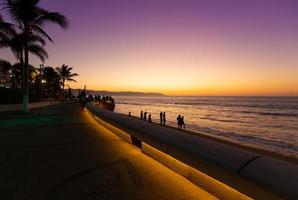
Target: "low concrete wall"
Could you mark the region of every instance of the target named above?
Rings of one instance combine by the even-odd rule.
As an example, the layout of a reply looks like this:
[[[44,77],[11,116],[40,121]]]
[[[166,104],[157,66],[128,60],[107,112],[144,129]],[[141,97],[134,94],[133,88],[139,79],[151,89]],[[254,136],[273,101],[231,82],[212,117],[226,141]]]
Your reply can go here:
[[[17,111],[21,111],[22,109],[22,104],[8,104],[6,105],[0,105],[0,112]],[[47,102],[44,102],[30,103],[28,106],[29,110],[30,109],[41,107],[52,105],[59,103],[61,102],[55,101],[45,101]]]
[[[121,137],[128,141],[127,136],[122,136],[126,133],[158,150],[187,165],[239,191],[244,194],[256,199],[298,199],[298,166],[294,164],[289,163],[270,157],[265,156],[214,140],[187,134],[143,121],[127,116],[98,108],[92,103],[88,103],[87,108],[93,115],[104,121],[103,123],[106,127],[111,129]],[[192,176],[179,171],[177,172],[194,182]],[[159,161],[171,168],[170,164],[159,159]],[[150,156],[157,158],[155,155]]]

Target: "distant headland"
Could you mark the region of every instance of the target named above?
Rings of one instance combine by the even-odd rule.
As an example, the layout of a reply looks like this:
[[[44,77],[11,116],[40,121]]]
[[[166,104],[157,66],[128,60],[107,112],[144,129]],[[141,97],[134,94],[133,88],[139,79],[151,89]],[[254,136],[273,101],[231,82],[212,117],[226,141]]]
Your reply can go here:
[[[97,95],[114,96],[140,96],[157,97],[162,97],[167,95],[160,93],[148,92],[140,92],[124,91],[120,91],[116,92],[112,91],[98,90],[86,90],[86,92],[93,95]],[[72,89],[72,93],[76,95],[77,95],[80,89]]]

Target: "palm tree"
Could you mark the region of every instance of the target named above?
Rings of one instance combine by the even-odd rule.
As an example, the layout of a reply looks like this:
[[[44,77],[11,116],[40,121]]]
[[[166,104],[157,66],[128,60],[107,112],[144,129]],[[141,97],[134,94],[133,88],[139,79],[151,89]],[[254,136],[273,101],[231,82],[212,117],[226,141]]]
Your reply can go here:
[[[68,22],[66,18],[61,14],[57,12],[52,12],[42,8],[39,5],[41,0],[0,0],[1,6],[2,4],[2,9],[8,13],[15,25],[20,31],[24,38],[24,51],[23,84],[24,82],[23,91],[23,111],[28,113],[28,75],[29,77],[28,71],[30,43],[30,38],[33,34],[38,35],[48,40],[52,41],[51,37],[48,35],[44,29],[45,23],[53,23],[58,25],[63,28],[67,28]]]
[[[60,91],[61,91],[61,87],[60,76],[57,72],[53,67],[48,66],[44,68],[43,73],[43,77],[46,81],[46,91],[49,97],[56,97],[58,96]]]
[[[24,72],[23,68],[24,62],[24,38],[23,34],[18,33],[12,28],[10,31],[5,34],[2,35],[2,38],[0,38],[0,48],[7,47],[5,48],[10,48],[16,59],[18,60],[19,64],[18,66],[21,71],[21,80],[22,84],[21,84],[24,88]],[[45,40],[39,36],[38,35],[34,35],[32,34],[29,39],[28,49],[30,54],[37,56],[43,63],[47,57],[48,59],[48,54],[44,48],[45,42]],[[16,84],[12,84],[13,88]],[[27,68],[30,69],[30,67]]]
[[[65,82],[66,81],[72,81],[76,82],[76,80],[72,78],[80,75],[76,73],[72,73],[73,68],[68,66],[64,64],[60,67],[57,67],[56,70],[60,77],[61,77],[62,81],[62,88],[64,92]]]

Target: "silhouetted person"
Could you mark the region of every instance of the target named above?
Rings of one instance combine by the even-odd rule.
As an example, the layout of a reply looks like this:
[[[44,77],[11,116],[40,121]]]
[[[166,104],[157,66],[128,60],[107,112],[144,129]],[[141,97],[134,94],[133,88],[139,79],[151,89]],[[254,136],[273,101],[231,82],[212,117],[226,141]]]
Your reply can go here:
[[[72,96],[71,89],[69,86],[68,92],[68,96],[69,100],[72,100]]]
[[[149,113],[148,122],[151,123],[152,123],[151,113],[150,115]]]
[[[88,102],[92,101],[93,99],[93,97],[90,93],[88,96]]]
[[[178,115],[177,119],[178,129],[178,130],[182,129],[182,119],[181,115]]]
[[[129,111],[128,116],[131,116],[131,112],[130,113]]]
[[[115,102],[114,98],[110,97],[111,103],[114,104]]]
[[[141,110],[140,117],[141,120],[143,120],[143,110]]]
[[[162,117],[163,125],[165,125],[166,121],[166,113],[164,112]]]
[[[164,113],[160,112],[160,124],[164,123],[163,122],[163,114]]]
[[[147,112],[145,110],[143,120],[145,120],[146,122],[147,118]]]
[[[79,100],[80,98],[80,103],[81,111],[84,111],[84,109],[86,105],[86,95],[85,88],[80,94],[79,96],[80,96]]]
[[[185,128],[184,116],[182,116],[181,119],[181,128],[182,130],[182,126],[184,130]]]

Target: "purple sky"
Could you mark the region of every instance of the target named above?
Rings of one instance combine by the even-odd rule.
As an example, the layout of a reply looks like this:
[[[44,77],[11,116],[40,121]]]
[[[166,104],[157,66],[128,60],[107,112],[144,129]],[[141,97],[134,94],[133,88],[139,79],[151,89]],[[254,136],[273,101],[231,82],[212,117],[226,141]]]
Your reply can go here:
[[[90,0],[86,1],[78,0],[65,1],[57,0],[43,0],[41,5],[48,9],[62,12],[69,18],[71,26],[66,32],[50,25],[47,30],[56,42],[47,46],[50,56],[45,65],[59,66],[64,63],[74,67],[81,76],[73,87],[81,87],[85,84],[94,89],[154,91],[163,92],[170,94],[191,94],[198,95],[202,94],[279,95],[298,95],[298,0],[292,0]],[[1,58],[13,59],[10,52],[6,50],[0,50]],[[32,63],[38,65],[39,61],[32,57]]]

